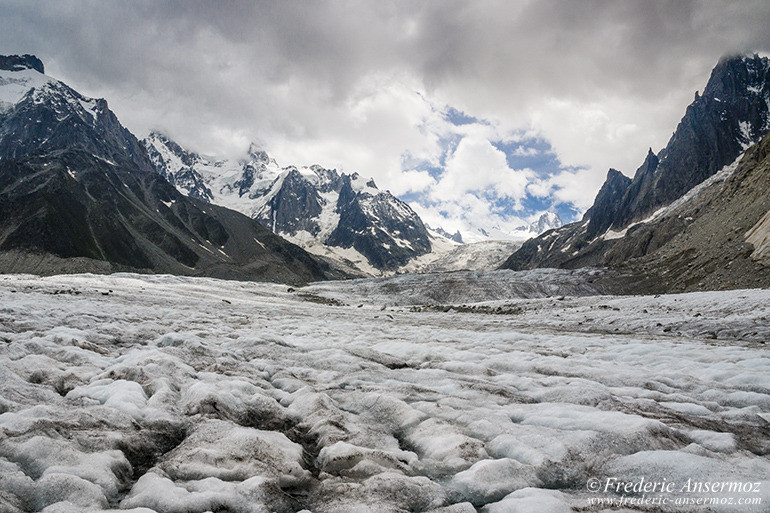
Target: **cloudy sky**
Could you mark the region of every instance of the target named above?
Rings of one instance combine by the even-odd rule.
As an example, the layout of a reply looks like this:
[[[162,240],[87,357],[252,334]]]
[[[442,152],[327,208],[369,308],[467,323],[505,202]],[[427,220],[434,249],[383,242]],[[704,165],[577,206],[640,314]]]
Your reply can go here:
[[[88,95],[106,98],[123,123],[141,138],[151,129],[160,129],[190,149],[220,156],[243,155],[251,140],[260,143],[281,165],[320,165],[374,177],[378,185],[408,201],[429,224],[453,231],[478,226],[507,230],[549,208],[556,211],[567,221],[576,220],[591,203],[610,166],[632,176],[650,146],[657,153],[666,143],[697,89],[702,90],[715,63],[726,53],[770,51],[770,8],[766,0],[735,2],[707,1],[349,1],[147,1],[0,1],[0,40],[2,53],[35,53],[45,61],[47,72]]]

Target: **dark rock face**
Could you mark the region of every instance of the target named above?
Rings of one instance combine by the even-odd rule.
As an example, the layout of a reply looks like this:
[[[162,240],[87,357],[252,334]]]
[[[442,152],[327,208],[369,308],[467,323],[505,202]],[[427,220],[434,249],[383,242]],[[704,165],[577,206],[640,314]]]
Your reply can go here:
[[[770,92],[770,63],[767,58],[755,56],[751,58],[739,57],[724,59],[716,66],[704,91],[689,107],[669,143],[654,160],[651,153],[637,172],[633,181],[622,201],[612,227],[621,228],[632,222],[643,219],[660,207],[673,201],[738,157],[749,143],[755,141],[770,129],[770,116],[767,99]]]
[[[0,271],[10,269],[16,272],[47,272],[40,268],[19,268],[7,255],[19,253],[49,255],[63,259],[78,258],[95,263],[80,270],[134,270],[237,279],[259,279],[297,283],[325,278],[325,269],[305,251],[281,239],[247,217],[221,207],[205,204],[181,195],[156,169],[144,148],[107,107],[106,101],[87,99],[60,82],[52,82],[39,89],[32,89],[0,117]]]
[[[145,185],[158,188],[159,184],[144,184],[139,180],[132,180],[131,186],[123,187],[124,183],[114,172],[111,165],[81,149],[38,154],[3,161],[0,165],[3,205],[2,217],[7,234],[0,245],[0,249],[21,249],[48,252],[61,257],[84,257],[112,262],[123,266],[144,269],[152,268],[152,259],[137,237],[127,236],[132,225],[137,224],[149,241],[158,245],[159,249],[188,267],[194,267],[200,258],[176,236],[167,236],[161,224],[162,220],[141,208]]]
[[[281,187],[275,195],[271,196],[267,203],[269,209],[255,219],[274,232],[290,233],[294,234],[302,230],[316,236],[321,229],[316,219],[322,212],[322,201],[315,187],[302,177],[298,170],[292,168],[284,177]]]
[[[248,193],[255,181],[255,176],[258,172],[252,164],[249,163],[244,166],[242,176],[233,184],[233,188],[237,191],[238,196],[242,196]]]
[[[324,270],[300,248],[287,243],[244,216],[220,207],[202,205],[181,195],[158,174],[130,173],[82,150],[64,150],[55,152],[40,153],[0,162],[0,217],[3,235],[0,239],[0,251],[21,250],[34,253],[47,253],[63,258],[83,257],[110,263],[113,270],[134,270],[237,279],[266,279],[296,283],[324,278]]]
[[[606,231],[613,223],[617,216],[623,197],[631,183],[631,179],[614,169],[610,169],[605,182],[599,192],[592,207],[588,210],[584,216],[584,220],[589,220],[586,235],[589,239]],[[657,160],[651,150],[647,160],[653,160],[657,164]]]
[[[33,55],[26,54],[24,55],[0,55],[0,70],[14,71],[18,71],[26,69],[32,69],[44,74],[44,65],[40,59]]]
[[[343,175],[336,209],[340,216],[339,223],[327,240],[325,244],[346,248],[354,248],[368,259],[371,265],[379,269],[394,269],[406,264],[413,257],[429,252],[431,248],[428,232],[421,220],[408,206],[388,193],[373,194],[366,191],[356,191],[352,185],[351,178],[356,179],[356,175],[351,176]]]
[[[667,218],[654,223],[634,224],[646,219],[661,208],[670,204],[735,160],[752,144],[770,131],[770,59],[754,56],[722,59],[715,68],[702,95],[696,95],[666,147],[657,156],[651,150],[631,181],[612,169],[593,204],[581,221],[544,234],[527,242],[507,260],[503,267],[518,270],[540,267],[572,268],[601,265],[619,265],[628,259],[641,257],[657,252],[686,225],[681,219]],[[617,238],[602,236],[610,229],[625,235]]]

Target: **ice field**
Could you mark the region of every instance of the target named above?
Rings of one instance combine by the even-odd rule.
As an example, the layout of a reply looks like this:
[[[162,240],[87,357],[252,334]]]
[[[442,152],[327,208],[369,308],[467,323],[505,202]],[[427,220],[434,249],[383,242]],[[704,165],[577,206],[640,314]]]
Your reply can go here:
[[[281,285],[144,275],[0,276],[0,512],[67,512],[118,510],[140,513],[249,512],[424,512],[721,511],[762,512],[770,510],[770,359],[765,343],[770,341],[770,289],[637,297],[595,295],[588,272],[456,273],[317,284],[294,290]],[[612,487],[617,483],[675,483],[663,493],[625,492]],[[714,486],[705,490],[702,484],[751,483],[740,490]],[[610,503],[622,499],[658,498],[660,503]]]

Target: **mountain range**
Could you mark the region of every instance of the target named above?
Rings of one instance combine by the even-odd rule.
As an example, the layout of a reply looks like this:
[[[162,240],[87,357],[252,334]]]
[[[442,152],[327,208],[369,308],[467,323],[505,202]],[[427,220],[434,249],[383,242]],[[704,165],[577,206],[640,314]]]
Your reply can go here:
[[[445,243],[447,239],[463,245],[461,233],[449,234],[440,228],[430,229],[408,205],[387,191],[380,191],[372,178],[366,179],[356,173],[348,174],[316,165],[308,167],[280,166],[264,151],[252,143],[245,158],[234,160],[212,158],[189,151],[162,133],[152,132],[143,142],[159,173],[186,195],[236,210],[254,219],[281,236],[301,246],[312,253],[352,272],[359,270],[372,275],[419,268],[418,261],[429,260],[434,262],[432,269],[453,270],[455,266],[436,267],[446,252],[465,252]],[[518,229],[516,238],[523,241],[548,229],[561,226],[561,220],[555,212],[545,212],[534,222]],[[450,260],[472,262],[455,255]]]
[[[520,230],[526,242],[483,242],[464,245],[461,235],[427,227],[407,204],[357,173],[348,174],[319,166],[282,166],[254,144],[241,160],[214,159],[188,150],[157,131],[141,141],[123,127],[104,99],[89,98],[45,74],[44,64],[35,56],[0,56],[0,272],[31,272],[38,273],[131,271],[298,283],[326,279],[405,272],[434,272],[499,266],[509,269],[609,267],[622,273],[635,291],[662,291],[770,285],[770,176],[770,60],[755,55],[723,58],[714,69],[702,95],[698,92],[665,148],[656,154],[651,149],[632,179],[612,169],[582,221],[563,226],[557,215],[548,211]]]
[[[300,245],[315,254],[342,262],[359,269],[374,272],[395,270],[411,260],[432,250],[431,236],[418,215],[406,204],[387,191],[380,191],[372,179],[365,179],[357,173],[345,174],[316,165],[309,167],[281,167],[264,151],[252,144],[245,158],[238,160],[216,160],[186,150],[163,134],[152,132],[143,142],[158,172],[186,195],[236,210],[254,219],[275,233]]]
[[[765,260],[754,250],[750,240],[762,240],[763,228],[756,225],[769,209],[766,154],[768,143],[766,135],[770,130],[770,60],[755,55],[724,58],[715,67],[702,95],[698,92],[665,148],[656,154],[651,149],[632,179],[611,168],[593,204],[581,221],[547,232],[527,242],[503,263],[503,268],[518,270],[546,267],[576,268],[590,266],[607,266],[627,270],[647,289],[679,290],[747,286],[770,283]]]
[[[410,206],[357,173],[347,174],[319,166],[282,168],[266,152],[253,145],[242,160],[213,159],[188,150],[161,133],[153,132],[141,142],[122,126],[104,99],[87,98],[67,85],[46,75],[43,64],[36,56],[0,56],[0,200],[0,271],[41,273],[128,270],[298,282],[321,278],[375,275],[413,269],[420,258],[430,254],[434,269],[439,261],[453,262],[448,269],[463,263],[485,265],[489,260],[459,255],[479,253],[475,249],[459,250],[454,246],[462,239],[428,229]],[[547,213],[530,226],[521,227],[521,239],[562,223],[555,214]],[[499,263],[499,250],[490,262]]]
[[[61,82],[45,75],[43,63],[33,55],[0,57],[0,271],[47,274],[73,271],[109,272],[119,270],[303,283],[334,276],[330,269],[297,246],[287,242],[248,217],[234,211],[185,196],[157,172],[143,145],[122,125],[103,99],[87,98]]]

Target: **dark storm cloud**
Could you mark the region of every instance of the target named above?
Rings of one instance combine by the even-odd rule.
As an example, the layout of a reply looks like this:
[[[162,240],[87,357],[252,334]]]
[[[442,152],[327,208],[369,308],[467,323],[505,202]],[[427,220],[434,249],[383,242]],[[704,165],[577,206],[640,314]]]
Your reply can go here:
[[[257,80],[278,84],[293,78],[306,80],[341,99],[358,77],[375,71],[407,69],[430,86],[468,82],[490,88],[504,101],[523,96],[569,90],[570,94],[591,94],[595,89],[616,88],[643,95],[668,90],[684,66],[711,66],[720,54],[770,48],[770,10],[765,2],[699,2],[683,1],[640,1],[424,2],[272,2],[71,2],[5,2],[2,26],[3,48],[37,52],[57,62],[65,72],[92,80],[94,84],[118,87],[128,84],[159,87],[167,80],[187,80],[194,73],[196,86],[217,81],[217,67],[238,66],[260,75]]]
[[[36,53],[45,61],[49,72],[88,94],[106,97],[123,121],[138,134],[158,125],[193,147],[224,152],[245,145],[249,138],[275,142],[277,151],[296,156],[309,153],[358,166],[374,163],[363,172],[396,182],[402,149],[397,134],[420,115],[420,107],[398,89],[419,90],[438,104],[449,104],[477,117],[494,119],[508,129],[534,129],[553,143],[565,164],[586,166],[598,178],[613,164],[628,172],[647,146],[664,143],[695,89],[702,88],[714,63],[725,53],[770,50],[770,10],[766,2],[666,1],[437,1],[415,2],[226,1],[78,2],[1,1],[0,42],[4,53]],[[404,113],[403,120],[386,116],[391,111]],[[376,169],[378,161],[392,167]],[[393,93],[377,97],[379,89]],[[369,143],[382,139],[380,148]]]

